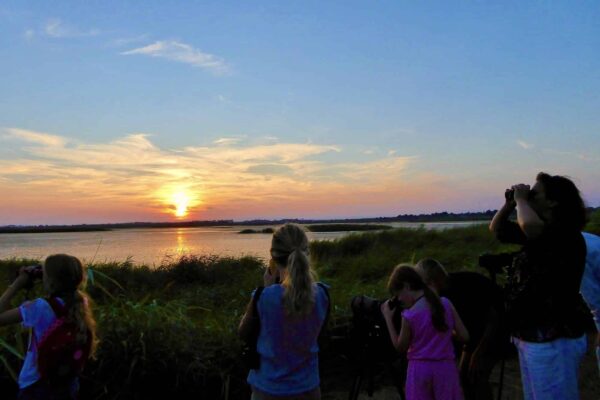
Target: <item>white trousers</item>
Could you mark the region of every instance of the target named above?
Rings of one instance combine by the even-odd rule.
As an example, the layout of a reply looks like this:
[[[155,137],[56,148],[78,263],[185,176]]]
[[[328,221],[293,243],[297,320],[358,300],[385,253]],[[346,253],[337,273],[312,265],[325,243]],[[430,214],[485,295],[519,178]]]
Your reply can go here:
[[[579,400],[578,383],[578,368],[587,347],[587,339],[584,335],[575,339],[562,338],[549,342],[543,343],[527,342],[516,338],[512,338],[518,350],[524,396],[524,400]]]

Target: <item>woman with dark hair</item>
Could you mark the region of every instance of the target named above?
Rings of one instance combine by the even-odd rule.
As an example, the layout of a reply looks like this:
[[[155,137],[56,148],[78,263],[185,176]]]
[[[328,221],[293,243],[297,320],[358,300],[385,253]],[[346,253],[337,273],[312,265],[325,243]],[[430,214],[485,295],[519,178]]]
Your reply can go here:
[[[578,189],[572,181],[566,177],[539,173],[532,188],[524,184],[515,185],[505,191],[505,204],[495,215],[490,225],[490,229],[500,241],[523,245],[522,250],[516,254],[509,272],[507,287],[507,316],[514,342],[519,352],[522,380],[525,399],[578,399],[577,375],[579,363],[586,349],[586,340],[584,331],[586,308],[579,293],[586,257],[586,246],[581,232],[586,222],[586,210]],[[509,217],[516,208],[517,223],[510,221]]]
[[[252,319],[258,318],[260,322],[260,330],[257,342],[257,350],[260,360],[258,369],[251,369],[247,379],[252,388],[252,400],[317,400],[321,398],[318,362],[318,345],[317,340],[328,314],[329,302],[327,290],[324,285],[316,283],[316,275],[310,266],[308,237],[300,226],[293,224],[287,224],[277,229],[273,236],[271,246],[271,261],[264,275],[264,289],[257,299],[254,294],[240,323],[239,333],[243,340],[252,337]]]

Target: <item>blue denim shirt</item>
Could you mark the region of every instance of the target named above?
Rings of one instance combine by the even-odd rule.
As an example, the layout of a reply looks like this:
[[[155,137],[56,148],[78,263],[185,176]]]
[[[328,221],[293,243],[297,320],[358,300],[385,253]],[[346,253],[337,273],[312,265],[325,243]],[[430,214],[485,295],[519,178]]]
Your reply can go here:
[[[581,293],[584,299],[587,303],[593,315],[597,329],[600,333],[600,236],[595,235],[588,233],[583,233],[587,249],[586,264],[581,286]],[[596,349],[596,353],[599,372],[600,370],[600,344]]]
[[[581,293],[593,314],[595,323],[598,330],[600,331],[600,236],[588,233],[583,233],[587,249],[586,263],[581,285]]]

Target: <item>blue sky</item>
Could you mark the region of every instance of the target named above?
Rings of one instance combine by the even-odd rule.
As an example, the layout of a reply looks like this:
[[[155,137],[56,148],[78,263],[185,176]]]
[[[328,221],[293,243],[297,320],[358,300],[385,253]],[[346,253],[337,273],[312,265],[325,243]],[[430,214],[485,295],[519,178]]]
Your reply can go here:
[[[0,223],[75,222],[171,218],[161,210],[176,193],[185,193],[190,203],[190,218],[314,217],[392,215],[405,212],[460,211],[496,208],[506,185],[532,181],[539,170],[573,176],[590,205],[600,206],[600,5],[596,2],[223,2],[112,1],[94,2],[42,2],[10,1],[0,4],[0,118],[0,188],[13,194],[1,204]],[[40,207],[37,190],[52,194],[57,201]],[[72,198],[84,198],[89,207],[74,205]],[[111,204],[105,212],[98,212],[99,204]],[[91,163],[90,152],[103,155]],[[155,163],[169,165],[168,171],[155,167]],[[117,149],[124,150],[123,159],[116,159]]]

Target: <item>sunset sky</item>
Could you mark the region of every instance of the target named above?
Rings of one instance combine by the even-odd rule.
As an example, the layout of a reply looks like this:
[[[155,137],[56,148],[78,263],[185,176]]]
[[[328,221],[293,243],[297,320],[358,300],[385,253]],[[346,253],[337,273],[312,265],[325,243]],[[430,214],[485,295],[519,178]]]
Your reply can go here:
[[[494,209],[501,204],[505,187],[518,182],[532,183],[538,171],[572,176],[590,206],[600,206],[600,4],[596,1],[415,2],[395,1],[198,2],[186,1],[5,1],[0,4],[0,225],[217,219],[366,217],[441,211],[461,212]]]

